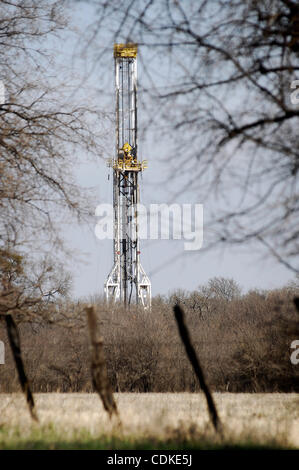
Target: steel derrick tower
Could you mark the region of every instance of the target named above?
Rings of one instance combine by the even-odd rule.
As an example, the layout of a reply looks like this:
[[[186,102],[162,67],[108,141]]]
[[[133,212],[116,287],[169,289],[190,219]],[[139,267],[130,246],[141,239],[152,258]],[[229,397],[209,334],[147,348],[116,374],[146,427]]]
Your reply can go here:
[[[137,44],[114,44],[114,51],[116,108],[116,149],[115,158],[108,162],[113,172],[113,207],[114,241],[113,251],[114,257],[114,264],[105,284],[106,301],[120,301],[127,305],[133,302],[140,304],[147,308],[151,307],[151,284],[140,262],[140,252],[138,228],[138,213],[139,193],[138,176],[147,166],[147,161],[138,161],[137,134]]]

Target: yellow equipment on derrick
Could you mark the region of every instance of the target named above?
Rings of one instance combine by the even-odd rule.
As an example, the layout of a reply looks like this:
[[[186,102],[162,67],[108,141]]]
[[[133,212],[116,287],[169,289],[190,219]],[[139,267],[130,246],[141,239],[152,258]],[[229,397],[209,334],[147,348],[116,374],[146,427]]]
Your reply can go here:
[[[137,56],[137,44],[131,43],[127,43],[129,44],[114,44],[114,57],[131,58],[136,58]]]
[[[141,171],[147,168],[147,161],[143,160],[142,162],[138,162],[132,151],[133,151],[133,149],[131,145],[127,142],[125,142],[125,143],[121,149],[120,149],[118,158],[117,160],[113,162],[113,168],[117,170],[126,171]]]

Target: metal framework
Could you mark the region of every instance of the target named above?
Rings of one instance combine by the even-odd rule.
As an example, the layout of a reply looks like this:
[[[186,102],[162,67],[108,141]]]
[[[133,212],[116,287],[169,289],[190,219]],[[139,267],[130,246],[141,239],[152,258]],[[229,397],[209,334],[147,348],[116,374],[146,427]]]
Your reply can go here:
[[[114,264],[105,284],[106,301],[120,301],[127,305],[134,301],[148,309],[151,305],[151,284],[140,262],[140,245],[138,233],[138,213],[139,193],[138,176],[147,166],[147,161],[138,161],[137,142],[137,44],[114,44],[116,108],[116,154],[115,159],[109,160],[108,165],[113,169],[114,247]]]

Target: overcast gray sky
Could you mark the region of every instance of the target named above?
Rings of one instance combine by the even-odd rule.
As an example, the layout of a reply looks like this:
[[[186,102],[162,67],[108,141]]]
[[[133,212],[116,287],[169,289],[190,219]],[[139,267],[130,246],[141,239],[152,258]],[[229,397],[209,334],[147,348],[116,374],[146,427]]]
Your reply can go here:
[[[184,252],[184,240],[148,240],[141,243],[141,262],[151,280],[153,295],[166,294],[176,289],[184,289],[193,290],[215,276],[233,277],[245,291],[253,288],[268,289],[282,286],[295,276],[279,263],[262,255],[257,244],[249,247],[222,247],[208,251]],[[103,293],[104,282],[112,266],[112,240],[99,241],[93,232],[97,221],[96,216],[92,227],[73,226],[65,231],[65,236],[78,255],[71,262],[74,279],[74,295],[79,297]],[[63,63],[73,64],[76,81],[81,75],[83,79],[87,70],[94,70],[83,83],[80,93],[85,93],[87,100],[97,100],[100,106],[113,116],[114,111],[113,90],[114,71],[113,66],[113,47],[103,33],[101,43],[94,44],[82,57],[82,62],[73,60],[74,50],[79,51],[84,42],[74,35],[69,35],[60,54]],[[204,219],[208,219],[210,207],[205,201],[197,200],[196,194],[181,193],[175,200],[172,195],[172,168],[167,139],[172,136],[165,136],[165,140],[158,138],[153,130],[139,140],[139,158],[148,160],[149,167],[144,172],[140,180],[141,202],[147,206],[152,203],[175,202],[186,203],[195,202],[204,204]],[[98,203],[112,203],[112,179],[108,180],[109,170],[103,157],[93,162],[83,154],[79,160],[83,163],[74,170],[82,188],[95,187],[94,211]],[[81,2],[73,14],[73,24],[83,33],[93,20],[92,9]],[[114,146],[113,126],[103,139],[103,144],[107,149],[106,158],[113,156]],[[96,52],[106,47],[110,47],[104,68],[94,67]],[[139,98],[138,118],[142,128],[146,111],[141,95]],[[139,67],[138,81],[141,89],[146,77],[142,76],[142,67]],[[147,61],[147,51],[140,47],[139,58]],[[106,86],[106,94],[99,93],[104,82]],[[204,246],[208,236],[204,226]]]

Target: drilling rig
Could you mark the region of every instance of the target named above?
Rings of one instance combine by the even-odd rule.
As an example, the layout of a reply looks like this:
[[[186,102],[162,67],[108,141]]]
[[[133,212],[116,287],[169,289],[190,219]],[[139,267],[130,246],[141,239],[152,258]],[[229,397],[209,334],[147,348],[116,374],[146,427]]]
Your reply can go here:
[[[141,304],[146,310],[151,308],[151,283],[140,262],[140,243],[138,229],[138,214],[139,192],[138,175],[147,168],[147,161],[138,161],[137,132],[137,44],[114,44],[115,83],[116,105],[116,147],[115,158],[108,161],[108,165],[113,169],[113,254],[114,264],[105,283],[105,291],[107,302],[122,302],[126,305],[132,303]]]

